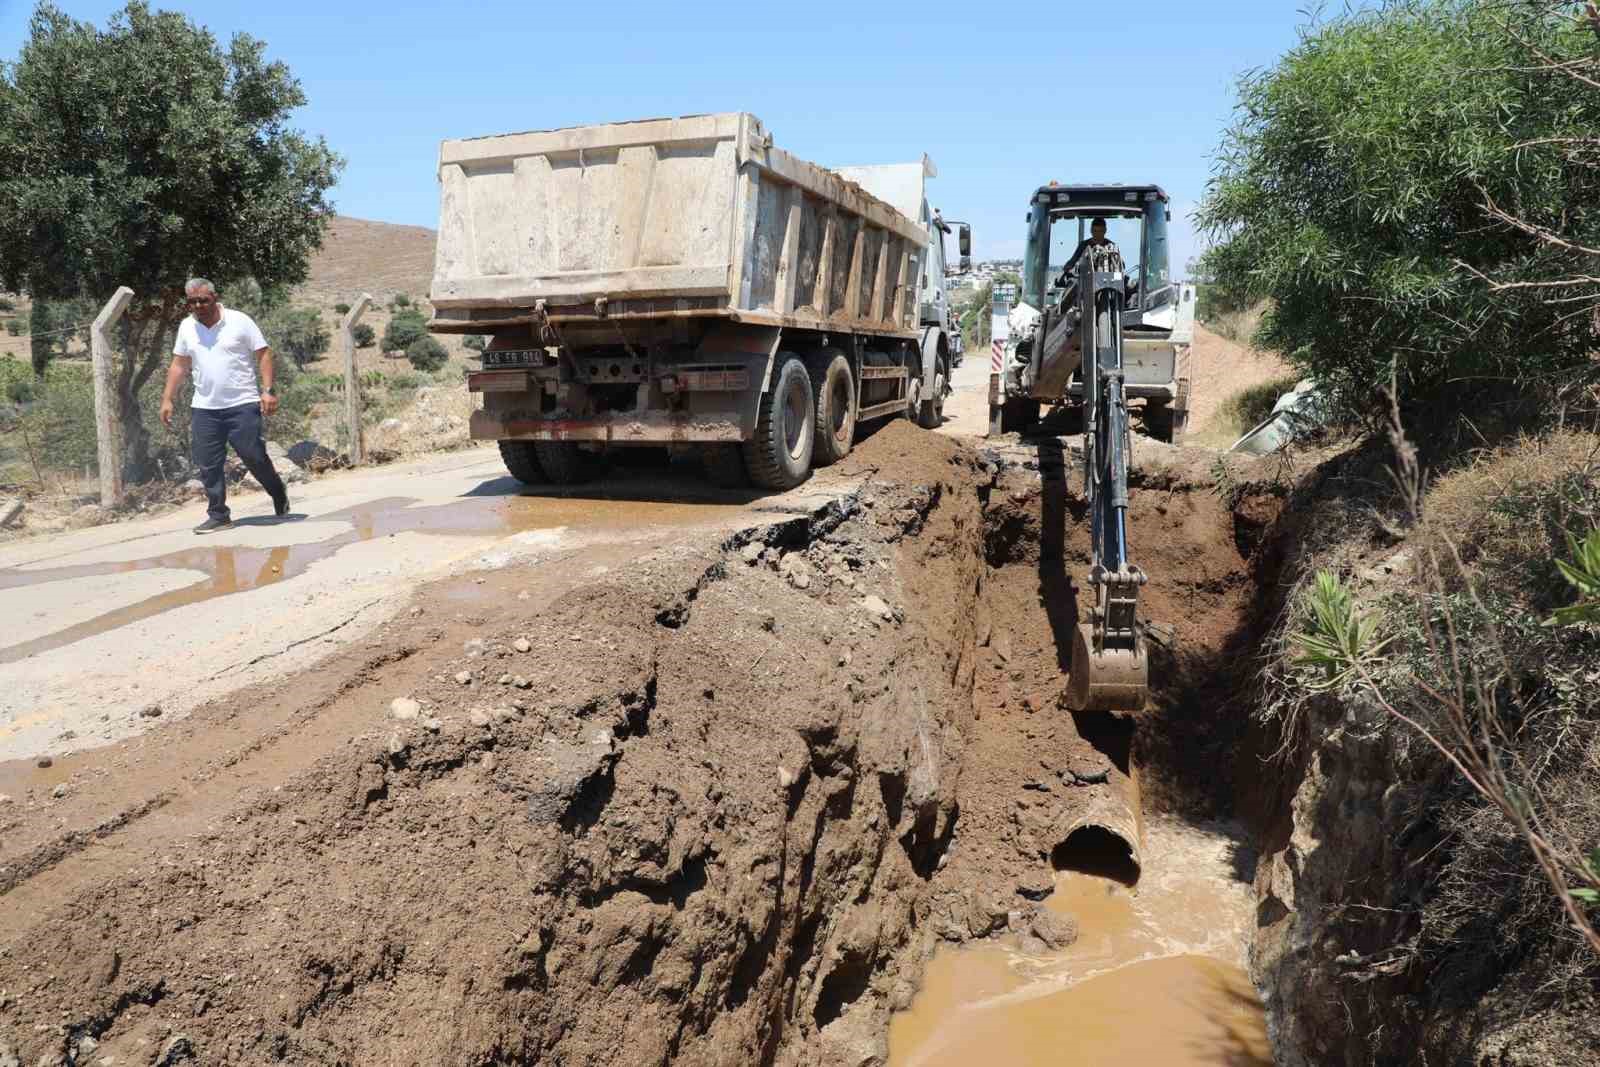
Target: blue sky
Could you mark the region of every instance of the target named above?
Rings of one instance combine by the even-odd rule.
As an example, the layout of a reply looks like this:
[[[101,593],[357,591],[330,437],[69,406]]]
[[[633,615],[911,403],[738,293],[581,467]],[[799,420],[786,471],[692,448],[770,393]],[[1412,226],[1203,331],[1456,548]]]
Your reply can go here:
[[[323,135],[348,163],[334,196],[340,213],[385,221],[436,226],[436,145],[445,138],[668,115],[747,109],[762,118],[781,148],[826,166],[917,160],[926,151],[941,170],[930,197],[948,218],[972,221],[979,258],[1020,255],[1028,193],[1046,181],[1158,181],[1174,196],[1176,270],[1198,246],[1186,217],[1203,193],[1239,73],[1269,64],[1291,46],[1303,17],[1297,0],[1154,0],[1120,4],[844,3],[539,3],[486,0],[450,4],[211,0],[204,4],[157,0],[155,7],[183,10],[224,39],[241,30],[258,37],[300,77],[310,101],[297,118],[302,129]],[[24,40],[33,0],[0,0],[0,59],[14,59]],[[61,0],[69,15],[102,24],[121,2]]]

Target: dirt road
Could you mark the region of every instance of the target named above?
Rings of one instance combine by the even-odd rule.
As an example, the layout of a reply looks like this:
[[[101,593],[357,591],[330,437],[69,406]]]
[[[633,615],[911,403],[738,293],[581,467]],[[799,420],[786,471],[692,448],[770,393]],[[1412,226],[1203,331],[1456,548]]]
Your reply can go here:
[[[296,489],[290,519],[275,521],[264,493],[236,493],[234,530],[199,538],[189,528],[204,515],[200,505],[178,513],[23,542],[0,549],[0,596],[6,603],[0,638],[0,762],[68,752],[125,738],[245,686],[292,674],[393,616],[420,585],[446,579],[462,610],[511,563],[547,563],[514,592],[547,601],[577,576],[642,554],[689,530],[737,527],[758,514],[803,513],[850,489],[850,480],[820,476],[790,494],[764,497],[711,490],[695,470],[627,469],[593,487],[562,496],[525,493],[505,472],[494,448],[480,448],[387,467],[335,474]]]
[[[938,944],[1007,937],[1021,947],[1070,942],[1070,927],[1043,914],[1052,874],[1103,838],[1159,876],[1163,857],[1138,849],[1140,810],[1207,817],[1227,782],[1226,671],[1254,641],[1248,529],[1202,478],[1206,459],[1151,442],[1136,443],[1135,522],[1148,553],[1151,631],[1183,639],[1152,654],[1161,677],[1144,726],[1081,723],[1061,708],[1064,639],[1079,618],[1072,582],[1088,545],[1067,471],[1070,441],[959,442],[984,404],[987,364],[960,367],[943,435],[898,420],[876,428],[851,456],[789,495],[720,494],[665,467],[624,471],[571,498],[519,492],[487,450],[321,480],[297,497],[298,522],[250,524],[198,546],[184,514],[13,547],[3,559],[6,601],[25,604],[0,664],[9,762],[0,762],[0,1063],[398,1063],[884,1064],[890,1011],[910,1005],[924,962]],[[239,500],[240,517],[267,510],[260,496]]]

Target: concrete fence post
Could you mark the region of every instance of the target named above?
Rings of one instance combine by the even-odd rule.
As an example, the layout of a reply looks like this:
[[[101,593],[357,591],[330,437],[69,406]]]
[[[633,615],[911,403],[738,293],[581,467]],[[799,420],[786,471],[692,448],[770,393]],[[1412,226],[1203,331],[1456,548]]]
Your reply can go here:
[[[371,294],[362,293],[344,318],[341,325],[341,342],[343,347],[347,417],[349,430],[349,460],[352,466],[359,466],[365,461],[361,427],[361,409],[358,377],[356,371],[356,354],[357,348],[354,335],[354,327],[373,301]]]
[[[91,346],[101,507],[114,508],[120,504],[123,496],[122,458],[122,439],[115,384],[115,352],[110,331],[125,313],[134,294],[130,287],[119,287],[94,320],[91,327]]]

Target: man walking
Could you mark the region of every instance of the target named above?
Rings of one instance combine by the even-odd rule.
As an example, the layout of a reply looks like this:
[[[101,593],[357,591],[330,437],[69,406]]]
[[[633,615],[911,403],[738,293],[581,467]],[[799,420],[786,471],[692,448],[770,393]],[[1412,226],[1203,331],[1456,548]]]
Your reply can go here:
[[[187,375],[194,374],[195,389],[191,407],[192,456],[208,498],[208,518],[193,531],[204,535],[232,527],[226,500],[225,459],[229,443],[250,472],[271,496],[277,517],[288,512],[287,492],[267,453],[263,433],[263,418],[277,410],[272,353],[254,320],[243,312],[222,307],[212,282],[202,278],[188,280],[185,290],[190,315],[180,323],[160,409],[161,422],[171,428],[176,390]]]

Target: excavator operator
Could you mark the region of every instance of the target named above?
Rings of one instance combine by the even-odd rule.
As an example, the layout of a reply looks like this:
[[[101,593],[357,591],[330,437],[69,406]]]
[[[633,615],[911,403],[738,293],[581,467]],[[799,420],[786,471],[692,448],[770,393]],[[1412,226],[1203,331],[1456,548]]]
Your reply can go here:
[[[1120,251],[1115,243],[1107,237],[1107,223],[1105,217],[1096,217],[1091,222],[1090,237],[1081,241],[1069,259],[1056,283],[1056,287],[1063,291],[1063,305],[1067,304],[1076,285],[1076,272],[1080,258],[1088,251],[1098,263],[1094,269],[1121,270],[1123,265]]]

